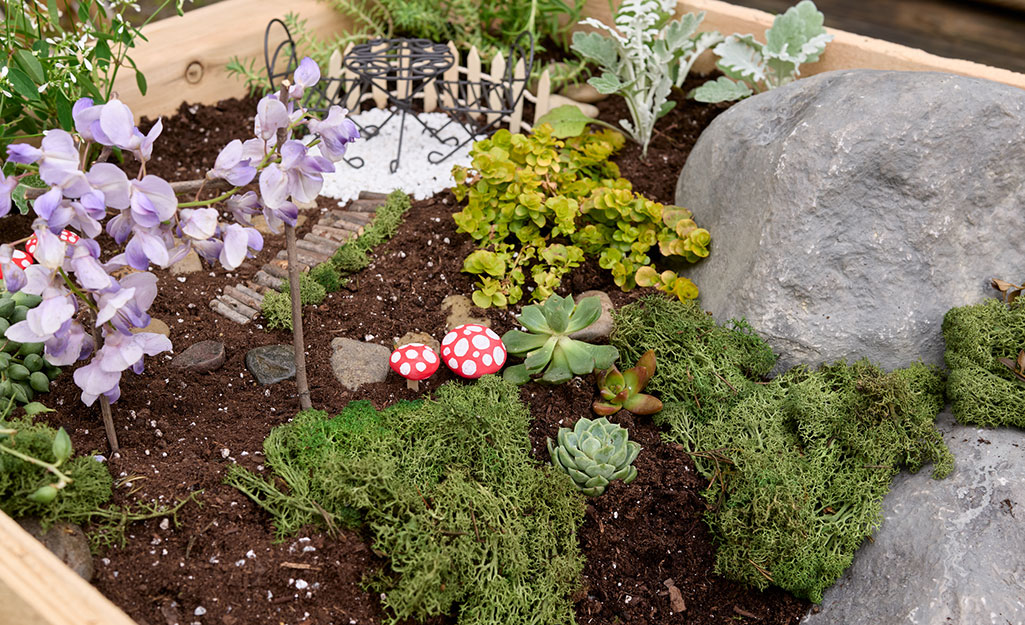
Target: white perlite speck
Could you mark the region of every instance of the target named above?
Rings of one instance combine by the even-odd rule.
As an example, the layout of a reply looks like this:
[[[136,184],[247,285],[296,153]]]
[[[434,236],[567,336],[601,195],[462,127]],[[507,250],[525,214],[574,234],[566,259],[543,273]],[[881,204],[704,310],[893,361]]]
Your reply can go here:
[[[470,162],[469,153],[472,143],[468,143],[450,157],[436,164],[430,162],[427,155],[437,151],[436,158],[451,151],[453,147],[440,144],[438,140],[430,136],[411,114],[405,119],[399,167],[394,174],[389,170],[390,162],[396,157],[400,124],[398,113],[395,118],[389,120],[378,135],[366,140],[359,139],[348,146],[346,158],[352,161],[358,157],[363,159],[364,165],[357,169],[339,161],[336,172],[324,175],[324,183],[321,195],[345,202],[356,198],[361,190],[386,193],[400,189],[417,199],[425,199],[455,184],[451,172],[454,165],[468,166]],[[392,112],[384,109],[374,109],[350,116],[362,126],[375,126],[383,122]],[[452,120],[444,113],[420,113],[418,118],[432,128],[440,128]],[[442,138],[455,137],[460,144],[470,136],[458,123],[450,123],[441,134]]]

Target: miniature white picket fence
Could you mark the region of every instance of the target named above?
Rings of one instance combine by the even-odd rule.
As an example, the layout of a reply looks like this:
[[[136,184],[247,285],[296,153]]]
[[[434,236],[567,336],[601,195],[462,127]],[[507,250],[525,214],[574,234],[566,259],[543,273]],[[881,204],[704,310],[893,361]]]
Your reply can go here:
[[[440,94],[434,81],[430,81],[414,98],[422,101],[422,111],[431,112],[438,110],[440,98],[442,106],[482,107],[497,110],[506,109],[507,105],[500,101],[499,92],[505,92],[502,88],[507,67],[505,58],[500,51],[491,61],[490,71],[485,73],[479,51],[474,45],[469,51],[466,58],[466,68],[456,63],[440,77],[445,81],[468,80],[468,102],[453,102],[451,93],[445,92]],[[493,113],[486,115],[486,123],[490,125],[497,121],[508,126],[512,132],[529,131],[539,118],[553,108],[550,75],[547,69],[540,74],[535,95],[525,88],[510,114]],[[360,93],[356,89],[347,95],[342,105],[349,110],[355,111],[363,101],[372,100],[379,109],[387,105],[389,93],[374,84],[369,93]],[[345,85],[356,79],[355,75],[344,67],[343,60],[354,44],[350,43],[343,51],[335,50],[329,60],[326,74],[328,78],[342,79]],[[525,79],[525,61],[520,57],[513,69],[513,81]],[[524,104],[527,100],[535,106],[533,120],[529,123],[523,120]],[[411,87],[410,83],[397,84],[396,89],[404,89],[404,93],[393,91],[390,95],[399,98],[408,98]],[[462,58],[455,44],[450,41],[447,46],[456,60]],[[488,82],[498,88],[484,90],[478,85],[482,82]],[[485,90],[488,94],[489,101],[485,100]]]

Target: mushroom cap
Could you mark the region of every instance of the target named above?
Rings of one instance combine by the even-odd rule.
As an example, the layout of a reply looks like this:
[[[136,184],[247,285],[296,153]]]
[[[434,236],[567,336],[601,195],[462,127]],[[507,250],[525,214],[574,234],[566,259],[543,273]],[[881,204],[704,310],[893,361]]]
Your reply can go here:
[[[398,347],[392,353],[389,360],[390,368],[404,378],[417,381],[425,379],[434,374],[440,365],[440,360],[434,350],[422,343],[410,343]]]
[[[62,230],[59,236],[60,240],[64,242],[72,245],[78,242],[80,237],[74,233],[68,230]],[[25,251],[30,255],[35,253],[35,250],[38,244],[38,240],[35,234],[32,234],[25,244]]]
[[[11,258],[11,262],[23,270],[35,262],[33,258],[30,254],[16,249],[12,253]],[[3,278],[2,270],[0,270],[0,279]]]
[[[506,362],[507,351],[501,339],[493,330],[482,325],[469,323],[458,326],[446,334],[441,344],[442,359],[453,372],[464,378],[475,379],[484,375],[498,372]]]

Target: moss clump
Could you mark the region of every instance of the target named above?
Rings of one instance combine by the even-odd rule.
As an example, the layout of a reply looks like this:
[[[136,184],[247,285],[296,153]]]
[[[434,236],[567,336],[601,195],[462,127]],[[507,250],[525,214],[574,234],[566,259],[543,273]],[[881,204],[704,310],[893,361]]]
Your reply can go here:
[[[717,325],[714,319],[693,302],[684,302],[659,295],[652,295],[614,311],[614,330],[609,342],[620,350],[620,362],[635,362],[649,349],[654,350],[657,358],[656,372],[647,387],[648,391],[658,394],[664,402],[676,402],[684,406],[700,422],[707,421],[717,412],[737,401],[753,389],[773,368],[776,358],[768,345],[744,321],[733,321],[723,326]]]
[[[881,522],[880,504],[893,478],[902,467],[915,471],[928,462],[934,462],[934,477],[943,477],[953,469],[953,460],[933,422],[943,405],[943,382],[939,373],[920,364],[888,374],[863,361],[850,365],[841,362],[813,372],[799,367],[764,385],[706,423],[696,423],[687,407],[670,403],[655,419],[669,428],[693,456],[699,471],[712,482],[705,494],[711,505],[707,519],[719,542],[715,569],[721,574],[763,589],[771,584],[819,603],[823,590],[833,584],[852,561],[855,551]]]
[[[338,291],[346,282],[340,273],[330,261],[319,264],[312,268],[309,273],[310,278],[322,286],[328,294]]]
[[[894,475],[903,467],[915,471],[928,462],[934,462],[934,477],[943,477],[953,468],[953,460],[933,422],[943,406],[943,381],[938,372],[919,364],[887,374],[865,361],[848,365],[842,362],[813,371],[797,367],[771,381],[764,380],[776,361],[768,345],[742,321],[719,325],[695,305],[654,296],[624,307],[614,315],[615,326],[611,340],[628,363],[652,348],[659,366],[647,389],[660,393],[666,407],[653,417],[667,440],[682,444],[710,485],[705,495],[709,502],[708,522],[719,542],[716,565],[719,574],[762,588],[773,584],[816,602],[852,561],[854,552],[880,521],[880,505]]]
[[[105,466],[90,455],[72,457],[60,466],[61,471],[72,479],[50,503],[36,503],[28,499],[28,495],[40,488],[56,481],[55,476],[42,468],[5,453],[0,453],[0,509],[11,517],[38,516],[45,526],[62,519],[78,523],[88,519],[110,498],[112,491],[112,479]],[[0,429],[17,431],[14,435],[0,435],[0,444],[46,462],[55,462],[52,446],[57,431],[45,425],[34,423],[28,418],[7,421],[0,419]]]
[[[333,419],[323,412],[307,411],[271,432],[264,445],[268,465],[288,487],[285,491],[241,469],[232,468],[227,480],[273,514],[278,533],[290,534],[306,523],[319,522],[330,529],[340,524],[360,523],[377,549],[389,558],[389,566],[367,581],[370,588],[382,594],[391,622],[453,614],[459,624],[573,624],[572,594],[578,587],[582,561],[575,535],[583,517],[584,501],[568,479],[530,458],[529,413],[519,399],[517,388],[493,376],[486,376],[473,385],[444,385],[433,400],[400,404],[378,412],[368,402],[354,402]]]
[[[267,292],[261,304],[261,312],[265,319],[267,328],[292,330],[292,315],[291,300],[288,290],[290,285],[286,282],[281,285],[279,292]],[[308,273],[302,273],[300,277],[300,301],[303,306],[312,305],[318,305],[325,299],[327,292],[325,288]]]
[[[379,207],[371,224],[365,228],[364,233],[356,239],[341,246],[336,252],[330,261],[342,276],[358,272],[365,268],[370,262],[368,253],[374,248],[394,236],[402,222],[405,214],[411,207],[411,201],[408,195],[400,191],[393,191],[387,198],[383,205]]]
[[[951,309],[945,316],[942,328],[946,344],[945,362],[950,370],[947,391],[953,413],[960,422],[989,427],[1012,425],[1025,428],[1025,384],[1017,379],[1010,369],[999,362],[1000,357],[1015,361],[1020,351],[1025,348],[1025,303],[1016,302],[1008,306],[999,300],[993,299],[980,304]]]

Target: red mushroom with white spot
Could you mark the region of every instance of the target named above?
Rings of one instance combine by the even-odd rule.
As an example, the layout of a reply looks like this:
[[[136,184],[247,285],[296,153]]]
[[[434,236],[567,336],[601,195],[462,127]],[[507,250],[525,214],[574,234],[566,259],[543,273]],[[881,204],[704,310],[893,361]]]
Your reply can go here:
[[[59,238],[62,242],[73,245],[77,243],[80,238],[78,235],[68,230],[62,230],[59,236]],[[25,249],[28,254],[34,254],[38,243],[37,237],[34,233],[28,239],[25,244]]]
[[[423,343],[410,343],[397,347],[390,356],[390,368],[407,380],[407,387],[415,391],[419,391],[419,381],[427,378],[434,374],[440,365],[440,361],[433,349]]]
[[[34,263],[33,257],[29,254],[20,250],[15,249],[12,253],[11,258],[11,262],[23,270],[27,268],[30,265]],[[3,277],[2,269],[0,269],[0,279],[4,278]]]
[[[507,354],[506,349],[500,337],[491,329],[479,324],[464,324],[455,328],[446,335],[441,343],[442,359],[453,372],[464,378],[475,379],[484,375],[498,372],[505,363]]]

